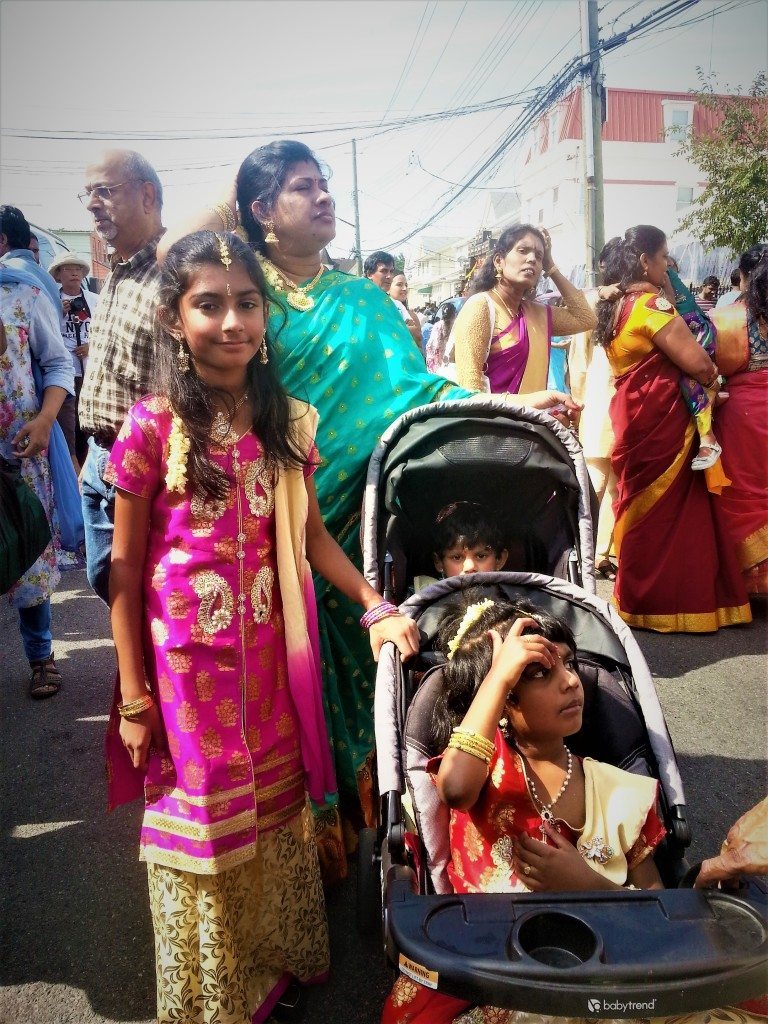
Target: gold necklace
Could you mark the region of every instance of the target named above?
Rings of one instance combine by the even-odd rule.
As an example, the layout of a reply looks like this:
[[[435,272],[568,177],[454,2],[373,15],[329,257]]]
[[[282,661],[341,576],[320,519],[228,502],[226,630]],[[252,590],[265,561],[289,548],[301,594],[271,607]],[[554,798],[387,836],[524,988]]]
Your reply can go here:
[[[326,268],[322,263],[318,271],[311,281],[304,285],[300,285],[288,277],[265,256],[261,254],[256,254],[261,266],[268,284],[276,291],[284,294],[288,304],[298,311],[308,311],[314,308],[314,298],[308,294],[318,283]]]
[[[492,290],[494,292],[506,311],[511,321],[519,318],[520,314],[520,308],[517,313],[513,315],[504,299],[501,294],[495,286]]]
[[[221,444],[225,443],[228,438],[235,418],[239,410],[245,402],[248,396],[247,389],[235,403],[229,420],[221,410],[217,411],[212,423],[211,430],[212,440],[217,443]]]

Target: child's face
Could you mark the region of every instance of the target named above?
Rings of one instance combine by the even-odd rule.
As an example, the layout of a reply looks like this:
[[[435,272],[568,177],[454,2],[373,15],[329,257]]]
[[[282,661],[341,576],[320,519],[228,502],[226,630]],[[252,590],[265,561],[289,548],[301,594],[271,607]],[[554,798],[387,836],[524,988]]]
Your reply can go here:
[[[508,702],[505,710],[514,734],[521,740],[537,740],[562,738],[574,734],[581,728],[584,696],[580,680],[575,670],[575,656],[567,644],[557,643],[558,661],[552,669],[540,664],[528,665],[513,692],[517,702]]]
[[[198,373],[204,379],[214,384],[225,383],[236,376],[242,375],[246,366],[257,352],[263,342],[265,330],[265,310],[264,299],[243,267],[234,261],[228,270],[222,265],[206,264],[199,268],[190,286],[182,296],[179,305],[179,320]]]
[[[505,548],[497,554],[490,545],[480,543],[468,546],[458,542],[439,554],[435,553],[434,560],[436,569],[447,577],[452,577],[464,573],[491,572],[500,570],[507,561],[508,552]]]

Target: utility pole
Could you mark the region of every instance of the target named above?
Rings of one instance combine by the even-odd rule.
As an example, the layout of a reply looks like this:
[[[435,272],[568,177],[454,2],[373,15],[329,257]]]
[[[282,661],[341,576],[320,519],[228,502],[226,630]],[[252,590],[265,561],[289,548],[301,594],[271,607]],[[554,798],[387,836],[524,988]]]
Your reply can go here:
[[[584,145],[586,252],[586,286],[591,287],[597,283],[597,261],[604,244],[604,189],[602,151],[602,98],[599,41],[598,9],[597,0],[580,0],[582,23],[582,40],[586,42],[586,50],[589,56],[589,63],[584,71],[582,90],[582,114]]]
[[[359,209],[358,196],[357,163],[356,140],[352,139],[352,146],[353,172],[353,205],[354,211],[356,266],[358,276],[362,276],[363,269],[362,264]]]

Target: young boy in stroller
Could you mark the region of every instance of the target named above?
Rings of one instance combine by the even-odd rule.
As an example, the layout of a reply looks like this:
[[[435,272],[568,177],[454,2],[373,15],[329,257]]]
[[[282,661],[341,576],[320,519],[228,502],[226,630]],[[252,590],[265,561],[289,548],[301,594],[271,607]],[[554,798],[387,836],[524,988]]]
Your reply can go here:
[[[449,876],[456,892],[534,892],[663,887],[651,854],[666,832],[656,808],[658,782],[593,760],[574,758],[564,741],[582,727],[583,689],[576,671],[576,642],[567,624],[526,604],[472,598],[472,592],[443,623],[438,644],[447,655],[443,687],[432,715],[437,745],[445,751],[428,765],[442,800],[451,808]],[[517,1011],[478,1007],[450,995],[434,992],[401,974],[384,1007],[382,1024],[471,1024],[512,1022],[519,1018]]]

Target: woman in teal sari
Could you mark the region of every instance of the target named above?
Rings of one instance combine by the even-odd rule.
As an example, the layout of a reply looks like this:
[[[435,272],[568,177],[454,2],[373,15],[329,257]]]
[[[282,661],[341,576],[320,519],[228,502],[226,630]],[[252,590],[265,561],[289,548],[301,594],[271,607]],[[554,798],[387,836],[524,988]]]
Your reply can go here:
[[[321,416],[316,440],[322,461],[314,479],[326,526],[350,558],[360,567],[359,524],[362,498],[369,457],[382,434],[396,417],[412,408],[438,400],[469,397],[470,393],[428,372],[397,309],[387,295],[372,282],[342,273],[322,263],[325,246],[335,237],[335,214],[326,176],[313,152],[299,142],[280,141],[256,149],[243,161],[236,179],[236,203],[232,195],[180,231],[166,234],[159,249],[159,258],[181,232],[203,229],[235,229],[239,212],[240,228],[258,254],[269,286],[271,353],[288,393],[315,406]],[[346,849],[354,846],[357,828],[375,822],[375,790],[372,775],[374,670],[367,638],[358,624],[361,610],[320,579],[316,580],[327,723],[333,747],[339,793],[338,803],[317,809],[318,846],[325,881],[346,875]],[[567,400],[557,392],[542,392],[524,401],[542,409]],[[349,831],[342,835],[341,819]]]

